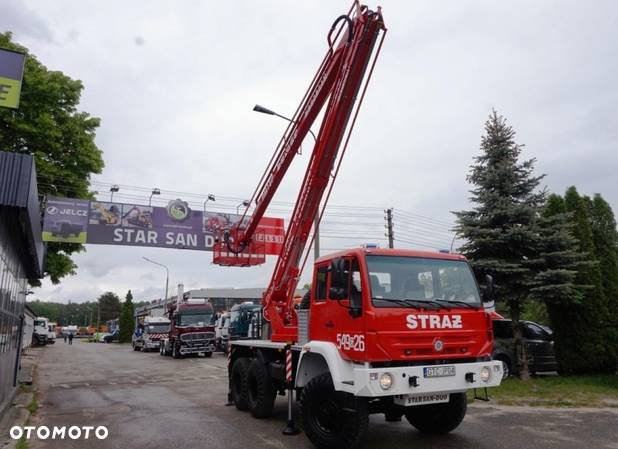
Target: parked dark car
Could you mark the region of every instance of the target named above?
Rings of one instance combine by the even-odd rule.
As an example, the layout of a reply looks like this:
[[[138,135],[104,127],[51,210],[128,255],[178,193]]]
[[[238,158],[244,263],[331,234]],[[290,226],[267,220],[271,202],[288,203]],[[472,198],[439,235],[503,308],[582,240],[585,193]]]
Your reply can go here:
[[[103,341],[106,343],[111,343],[114,341],[119,341],[119,330],[117,329],[110,334],[103,336]]]
[[[527,321],[522,321],[524,342],[528,358],[529,370],[532,375],[538,372],[558,371],[554,350],[553,336],[551,329],[533,322]],[[503,365],[504,379],[511,374],[516,373],[513,330],[512,325],[512,321],[507,319],[493,320],[494,342],[493,359],[502,361]]]

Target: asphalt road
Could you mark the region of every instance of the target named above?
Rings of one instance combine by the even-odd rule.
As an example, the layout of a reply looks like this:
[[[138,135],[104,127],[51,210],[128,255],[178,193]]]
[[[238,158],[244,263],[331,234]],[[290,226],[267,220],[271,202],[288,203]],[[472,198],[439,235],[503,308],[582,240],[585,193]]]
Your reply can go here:
[[[30,440],[30,449],[60,448],[159,449],[225,448],[230,449],[293,448],[298,449],[313,448],[304,434],[290,437],[281,434],[286,414],[286,397],[277,398],[275,417],[264,420],[253,419],[250,415],[224,405],[227,391],[226,356],[216,353],[212,359],[192,358],[176,360],[153,353],[133,352],[127,345],[86,343],[76,340],[71,347],[60,339],[55,345],[45,348],[38,367],[39,409],[30,421],[33,426],[107,426],[110,434],[106,440]],[[437,437],[422,436],[404,420],[398,423],[386,423],[381,415],[373,415],[363,448],[397,449],[418,448],[496,449],[545,448],[618,448],[618,409],[593,410],[579,409],[548,409],[494,406],[490,404],[471,405],[463,424],[450,435]]]

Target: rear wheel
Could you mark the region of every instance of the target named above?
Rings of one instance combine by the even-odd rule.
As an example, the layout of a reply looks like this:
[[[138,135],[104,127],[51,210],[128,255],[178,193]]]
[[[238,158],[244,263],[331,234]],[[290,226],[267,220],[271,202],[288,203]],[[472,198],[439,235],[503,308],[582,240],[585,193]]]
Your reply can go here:
[[[235,405],[238,410],[244,411],[249,410],[247,384],[247,376],[249,365],[249,359],[244,357],[237,359],[232,366],[231,381],[231,389],[232,399]]]
[[[368,424],[368,412],[366,400],[346,393],[335,391],[331,377],[329,373],[323,373],[309,381],[303,390],[301,398],[301,414],[303,427],[308,437],[315,446],[321,449],[350,449],[357,446],[367,430]]]
[[[451,393],[448,403],[426,405],[407,407],[405,415],[410,424],[423,433],[430,434],[446,434],[457,428],[462,421],[466,413],[467,408],[466,393]]]
[[[140,349],[139,347],[134,344],[136,343],[132,343],[133,350],[135,351],[139,351]]]
[[[267,366],[255,358],[249,365],[247,376],[247,387],[248,397],[247,395],[249,409],[252,415],[256,418],[265,418],[272,414],[276,392],[268,372]]]

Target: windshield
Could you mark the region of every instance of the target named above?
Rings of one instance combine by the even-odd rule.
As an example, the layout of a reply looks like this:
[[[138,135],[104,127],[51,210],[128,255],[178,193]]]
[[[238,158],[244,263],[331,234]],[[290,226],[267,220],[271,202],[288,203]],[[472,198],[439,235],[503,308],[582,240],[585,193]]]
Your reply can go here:
[[[180,319],[180,326],[207,326],[212,324],[213,313],[205,313],[203,314],[181,314]]]
[[[147,325],[145,331],[148,333],[165,333],[169,332],[170,325],[166,323],[156,323],[158,324],[153,324]]]
[[[469,266],[465,261],[419,258],[400,256],[366,256],[374,307],[401,307],[401,300],[417,301],[438,301],[461,302],[475,306],[480,306],[480,299],[477,286]],[[399,304],[388,300],[398,300]]]

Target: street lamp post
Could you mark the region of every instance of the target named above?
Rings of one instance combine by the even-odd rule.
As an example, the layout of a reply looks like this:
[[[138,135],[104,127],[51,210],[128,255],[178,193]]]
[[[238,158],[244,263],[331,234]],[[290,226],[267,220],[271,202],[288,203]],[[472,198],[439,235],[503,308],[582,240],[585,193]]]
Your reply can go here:
[[[110,202],[113,202],[113,198],[114,194],[115,193],[119,191],[119,186],[117,185],[112,185],[110,188]]]
[[[319,257],[320,249],[319,232],[319,215],[320,217],[319,210],[317,211],[314,221],[314,260],[317,260]],[[256,104],[253,109],[253,111],[270,115],[273,115],[283,119],[291,123],[295,122],[293,120],[278,113],[260,105]],[[315,142],[317,143],[317,138],[313,131],[309,128],[309,132],[313,137]]]
[[[161,193],[160,189],[158,188],[154,188],[151,193],[150,197],[149,198],[149,206],[151,206],[151,203],[153,195],[160,195]]]
[[[237,209],[237,215],[239,215],[239,208],[242,206],[247,207],[251,204],[250,203],[248,200],[244,200],[243,202],[238,205],[236,209]]]
[[[215,196],[212,194],[208,194],[206,199],[203,204],[204,215],[206,212],[206,204],[210,201],[216,201]]]
[[[162,267],[166,270],[166,277],[165,292],[165,296],[164,300],[166,303],[168,296],[169,276],[169,271],[168,267],[158,262],[152,260],[146,257],[141,258],[149,262]]]

